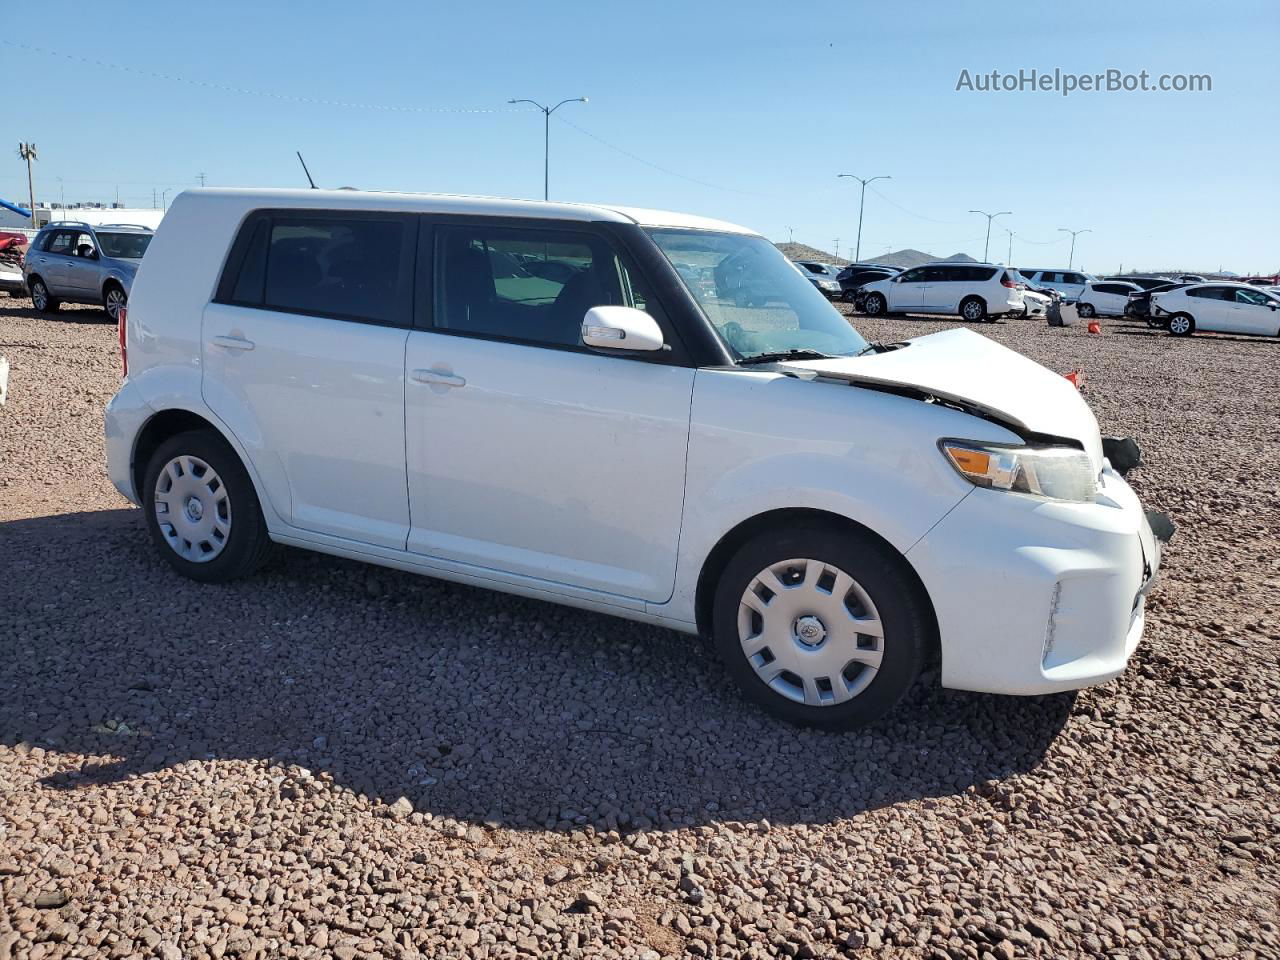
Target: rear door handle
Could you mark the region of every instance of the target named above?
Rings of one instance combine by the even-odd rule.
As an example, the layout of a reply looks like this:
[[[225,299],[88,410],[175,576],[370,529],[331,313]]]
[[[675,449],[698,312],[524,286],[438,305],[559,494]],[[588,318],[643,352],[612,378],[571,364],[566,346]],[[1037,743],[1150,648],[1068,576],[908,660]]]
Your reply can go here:
[[[428,369],[414,369],[409,376],[417,383],[441,385],[451,387],[460,387],[465,386],[466,382],[462,377],[440,371]]]
[[[214,345],[226,349],[247,351],[254,349],[255,345],[252,341],[240,337],[224,336],[216,336],[211,340]]]

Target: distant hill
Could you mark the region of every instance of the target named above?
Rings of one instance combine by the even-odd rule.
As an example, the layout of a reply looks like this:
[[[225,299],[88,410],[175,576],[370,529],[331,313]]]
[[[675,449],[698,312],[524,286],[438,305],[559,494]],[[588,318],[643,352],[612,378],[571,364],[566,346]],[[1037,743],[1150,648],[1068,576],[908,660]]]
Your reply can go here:
[[[884,264],[905,269],[926,263],[942,260],[969,262],[977,262],[974,258],[964,253],[957,253],[949,257],[943,257],[914,249],[908,248],[880,256],[864,258],[863,262]],[[839,265],[847,264],[852,261],[837,257],[825,251],[800,243],[779,243],[775,245],[791,260],[810,260]]]
[[[963,253],[958,253],[945,257],[913,249],[909,248],[876,257],[867,258],[867,262],[879,263],[906,269],[927,263],[942,260],[946,260],[966,262],[978,262],[972,257]]]
[[[790,260],[808,260],[837,265],[844,265],[851,261],[837,257],[830,253],[801,243],[776,243],[777,248]]]

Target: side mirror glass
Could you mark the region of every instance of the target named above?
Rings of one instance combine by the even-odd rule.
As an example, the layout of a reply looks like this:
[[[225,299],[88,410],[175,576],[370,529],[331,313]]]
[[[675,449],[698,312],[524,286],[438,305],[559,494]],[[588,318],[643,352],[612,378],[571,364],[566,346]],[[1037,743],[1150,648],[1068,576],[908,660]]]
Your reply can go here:
[[[657,351],[664,347],[664,339],[660,328],[654,318],[644,311],[632,307],[616,306],[597,306],[588,310],[583,321],[581,331],[582,342],[587,346],[600,349],[635,351]]]

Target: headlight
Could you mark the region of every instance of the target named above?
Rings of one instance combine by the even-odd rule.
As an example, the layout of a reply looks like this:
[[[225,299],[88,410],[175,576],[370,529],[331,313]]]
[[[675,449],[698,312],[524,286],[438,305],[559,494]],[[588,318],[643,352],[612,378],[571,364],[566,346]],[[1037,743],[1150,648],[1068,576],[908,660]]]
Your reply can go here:
[[[1077,448],[1062,446],[1010,446],[944,438],[938,445],[956,470],[975,485],[1058,500],[1088,502],[1094,499],[1097,491],[1095,471],[1087,454]]]

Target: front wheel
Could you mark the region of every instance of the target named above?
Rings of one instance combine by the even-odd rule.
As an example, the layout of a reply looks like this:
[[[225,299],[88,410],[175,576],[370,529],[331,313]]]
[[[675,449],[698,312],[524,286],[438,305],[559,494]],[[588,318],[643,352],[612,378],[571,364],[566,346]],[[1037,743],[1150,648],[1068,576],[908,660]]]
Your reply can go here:
[[[878,293],[872,293],[865,297],[863,303],[863,313],[869,316],[876,316],[883,315],[887,309],[887,303],[885,297]]]
[[[1195,324],[1194,320],[1190,315],[1183,313],[1179,313],[1172,316],[1168,322],[1168,329],[1171,334],[1177,336],[1189,336],[1195,331]]]
[[[148,527],[158,550],[179,573],[200,582],[224,582],[252,574],[267,560],[271,545],[254,487],[240,459],[225,439],[210,429],[180,433],[160,444],[147,463],[142,491]]]
[[[111,321],[118,323],[121,310],[126,306],[127,298],[124,290],[118,284],[112,283],[105,288],[104,297],[104,308]]]
[[[51,295],[43,279],[36,278],[32,283],[30,289],[32,302],[36,310],[43,313],[56,313],[60,307],[60,302]]]
[[[812,525],[763,533],[744,545],[727,565],[717,586],[713,609],[713,636],[727,669],[748,696],[771,713],[791,722],[831,729],[847,729],[875,721],[891,710],[913,684],[925,659],[930,624],[919,589],[905,572],[901,557],[873,537],[855,532],[835,532]]]

